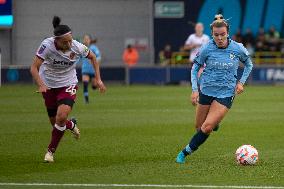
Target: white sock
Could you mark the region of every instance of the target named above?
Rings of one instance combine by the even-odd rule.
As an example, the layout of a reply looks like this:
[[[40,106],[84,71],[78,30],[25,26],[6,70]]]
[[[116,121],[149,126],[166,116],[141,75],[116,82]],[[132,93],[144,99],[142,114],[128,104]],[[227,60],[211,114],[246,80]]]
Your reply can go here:
[[[61,131],[65,131],[66,129],[66,125],[65,125],[62,127],[56,124],[54,126],[57,130]]]

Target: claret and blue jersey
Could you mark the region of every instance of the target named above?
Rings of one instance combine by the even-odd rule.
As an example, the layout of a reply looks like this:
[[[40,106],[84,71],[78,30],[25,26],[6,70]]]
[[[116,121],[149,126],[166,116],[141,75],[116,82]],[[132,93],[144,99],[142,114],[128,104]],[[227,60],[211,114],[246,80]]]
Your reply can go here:
[[[229,97],[234,96],[235,92],[235,88],[237,81],[237,70],[241,61],[244,65],[244,71],[240,81],[243,85],[248,77],[252,69],[253,65],[250,59],[249,54],[245,47],[240,43],[238,43],[228,38],[229,44],[226,48],[220,48],[215,44],[214,40],[210,40],[207,44],[203,45],[194,61],[194,63],[191,74],[192,88],[193,91],[198,91],[197,83],[199,82],[201,92],[206,95],[221,98]],[[198,71],[203,65],[205,68],[198,81]]]

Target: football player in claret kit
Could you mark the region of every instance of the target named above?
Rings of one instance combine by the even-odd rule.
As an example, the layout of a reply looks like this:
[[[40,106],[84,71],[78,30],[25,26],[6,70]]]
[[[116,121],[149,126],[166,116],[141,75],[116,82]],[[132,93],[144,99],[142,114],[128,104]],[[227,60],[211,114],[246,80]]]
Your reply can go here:
[[[59,143],[64,134],[65,130],[70,130],[77,140],[80,136],[80,132],[77,126],[77,122],[75,118],[68,120],[67,118],[71,111],[76,98],[76,94],[78,87],[77,85],[78,81],[76,74],[76,62],[82,57],[87,57],[93,65],[96,73],[95,76],[97,85],[101,93],[107,90],[100,76],[99,64],[96,63],[96,56],[84,45],[75,40],[73,40],[71,30],[69,26],[60,24],[61,19],[56,16],[53,18],[54,36],[46,39],[43,41],[38,49],[30,70],[33,77],[38,87],[38,92],[42,93],[50,122],[53,127],[51,135],[51,140],[44,158],[44,162],[52,162],[54,161],[53,157]]]

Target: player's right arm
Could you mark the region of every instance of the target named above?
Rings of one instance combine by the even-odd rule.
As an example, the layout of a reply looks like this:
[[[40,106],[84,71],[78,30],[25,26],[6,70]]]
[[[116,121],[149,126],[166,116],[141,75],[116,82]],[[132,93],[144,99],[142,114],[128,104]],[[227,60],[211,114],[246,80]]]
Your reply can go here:
[[[36,55],[31,66],[30,71],[32,75],[32,76],[39,88],[37,92],[46,92],[48,89],[48,87],[44,84],[39,75],[39,69],[41,65],[43,62],[43,60],[37,56]]]
[[[199,44],[195,44],[193,40],[193,35],[190,35],[186,41],[184,46],[184,50],[192,50],[193,49],[202,46]]]
[[[198,101],[199,94],[198,89],[198,84],[197,86],[198,80],[198,72],[200,68],[201,67],[197,64],[193,64],[193,66],[191,72],[191,80],[192,86],[191,101],[192,105],[197,105]]]
[[[37,92],[45,92],[49,89],[48,88],[43,82],[39,75],[39,69],[42,64],[47,57],[48,57],[49,51],[47,47],[48,47],[48,41],[46,40],[44,40],[41,44],[36,53],[36,55],[31,66],[30,71],[32,75],[32,76],[39,88]]]
[[[185,44],[184,46],[184,50],[191,50],[195,48],[199,47],[202,45],[196,44],[187,44],[189,45]]]
[[[193,62],[193,66],[191,70],[191,81],[192,85],[191,102],[193,106],[197,105],[199,96],[198,87],[198,72],[203,65],[204,65],[206,58],[206,45],[204,45],[197,54],[197,55]]]

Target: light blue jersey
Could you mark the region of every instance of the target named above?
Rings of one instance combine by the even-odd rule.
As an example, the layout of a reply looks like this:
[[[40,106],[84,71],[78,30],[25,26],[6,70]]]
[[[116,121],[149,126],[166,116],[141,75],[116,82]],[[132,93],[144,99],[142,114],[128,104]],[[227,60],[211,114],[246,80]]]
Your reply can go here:
[[[198,72],[201,67],[205,65],[205,68],[199,79],[200,90],[203,94],[214,97],[221,98],[230,97],[235,95],[235,89],[237,82],[237,72],[240,61],[245,65],[244,70],[240,81],[243,85],[248,77],[252,69],[253,65],[249,56],[249,54],[245,47],[240,43],[238,43],[228,38],[229,44],[227,48],[218,48],[213,39],[211,39],[208,43],[202,46],[197,56],[194,60],[194,64],[191,71],[192,91],[198,91]]]
[[[95,72],[93,66],[88,58],[82,58],[82,74],[95,74]],[[89,48],[96,56],[96,58],[99,62],[101,59],[101,54],[97,46],[92,44],[92,46],[91,44]]]

